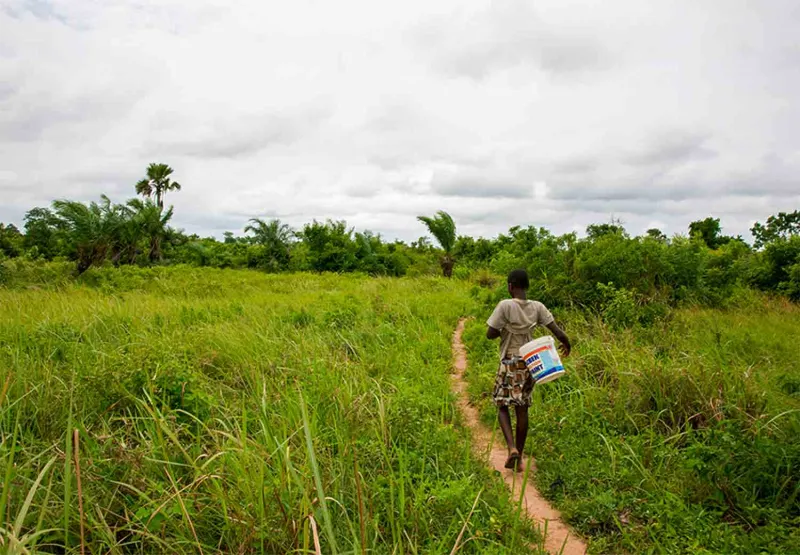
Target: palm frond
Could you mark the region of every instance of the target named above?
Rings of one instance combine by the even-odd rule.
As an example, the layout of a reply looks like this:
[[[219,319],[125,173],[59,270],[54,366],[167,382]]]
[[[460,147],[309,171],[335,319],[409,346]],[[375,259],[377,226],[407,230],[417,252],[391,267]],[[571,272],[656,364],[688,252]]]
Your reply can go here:
[[[439,210],[434,217],[418,216],[418,220],[426,225],[427,229],[436,239],[447,255],[451,253],[456,241],[456,226],[454,221],[450,215],[444,211]]]
[[[141,179],[136,185],[136,193],[148,197],[152,195],[153,190],[149,180],[145,179]]]
[[[161,218],[161,223],[164,228],[171,219],[174,213],[174,207],[170,206],[167,210],[162,213]]]

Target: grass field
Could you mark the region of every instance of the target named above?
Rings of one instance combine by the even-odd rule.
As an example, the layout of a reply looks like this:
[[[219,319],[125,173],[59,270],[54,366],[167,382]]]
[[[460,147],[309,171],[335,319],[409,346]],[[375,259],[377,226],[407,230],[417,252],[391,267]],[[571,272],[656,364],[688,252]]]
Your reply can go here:
[[[800,308],[785,301],[746,295],[726,311],[691,309],[678,310],[665,321],[647,329],[612,330],[598,320],[573,312],[556,314],[574,340],[575,354],[567,364],[568,377],[535,390],[529,442],[539,470],[535,477],[538,488],[560,508],[568,522],[589,539],[590,551],[598,553],[800,553]],[[490,390],[497,346],[484,338],[485,325],[480,320],[470,324],[465,335],[471,363],[471,397],[482,406],[485,422],[492,424],[496,413],[483,393]]]
[[[472,458],[464,430],[454,424],[454,404],[449,390],[450,336],[459,316],[476,308],[463,284],[436,279],[401,280],[348,276],[270,276],[254,272],[168,268],[148,270],[130,269],[90,271],[81,283],[0,290],[0,519],[4,549],[76,553],[80,549],[82,500],[85,545],[91,553],[262,553],[313,552],[315,526],[324,553],[450,553],[472,508],[460,552],[517,552],[536,539],[529,527],[520,525],[502,484]],[[72,434],[77,428],[79,438],[77,458]]]
[[[323,553],[450,553],[463,529],[461,553],[518,553],[539,542],[534,530],[520,522],[501,482],[472,457],[466,432],[458,426],[449,385],[450,337],[460,315],[477,315],[466,330],[471,394],[491,426],[496,413],[483,395],[491,389],[497,345],[484,339],[484,321],[497,295],[463,281],[433,278],[381,279],[353,276],[269,275],[246,271],[131,267],[89,271],[78,283],[60,278],[0,290],[0,539],[8,552],[80,552],[82,537],[88,553],[314,553],[316,529]],[[566,378],[536,390],[530,445],[538,461],[537,484],[598,553],[798,553],[800,521],[800,309],[785,302],[746,296],[728,311],[684,309],[652,327],[614,330],[583,313],[556,313],[576,343]]]

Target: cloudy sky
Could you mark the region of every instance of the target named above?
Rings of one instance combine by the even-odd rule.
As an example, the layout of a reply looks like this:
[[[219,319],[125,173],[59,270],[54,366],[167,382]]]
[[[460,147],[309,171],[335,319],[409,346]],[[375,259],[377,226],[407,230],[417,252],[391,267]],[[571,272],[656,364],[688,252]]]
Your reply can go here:
[[[684,232],[689,221],[714,214],[728,233],[747,235],[750,224],[780,210],[800,210],[800,2],[793,0],[673,0],[668,2],[569,0],[393,0],[0,0],[0,221],[20,223],[27,209],[60,198],[91,200],[103,193],[124,201],[150,161],[171,164],[184,190],[166,197],[176,207],[175,226],[204,235],[241,230],[250,217],[278,217],[296,226],[313,219],[345,219],[353,226],[408,240],[423,234],[414,216],[445,208],[456,218],[461,234],[492,236],[514,225],[543,225],[559,233],[583,229],[589,223],[619,218],[633,234],[655,226],[670,234]]]

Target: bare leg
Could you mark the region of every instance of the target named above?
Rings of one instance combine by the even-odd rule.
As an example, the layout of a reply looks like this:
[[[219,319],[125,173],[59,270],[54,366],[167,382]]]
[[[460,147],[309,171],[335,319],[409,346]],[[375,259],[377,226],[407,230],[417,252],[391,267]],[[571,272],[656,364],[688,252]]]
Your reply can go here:
[[[507,448],[511,451],[515,447],[510,417],[509,407],[505,406],[500,406],[498,409],[498,416],[499,424],[507,444]]]
[[[513,434],[511,424],[509,408],[507,406],[499,407],[498,419],[502,431],[507,444],[509,455],[505,463],[505,468],[513,469],[518,468],[520,455],[514,443]]]
[[[515,447],[522,456],[527,437],[529,424],[528,419],[528,413],[529,407],[525,406],[515,406],[516,422],[516,440]]]

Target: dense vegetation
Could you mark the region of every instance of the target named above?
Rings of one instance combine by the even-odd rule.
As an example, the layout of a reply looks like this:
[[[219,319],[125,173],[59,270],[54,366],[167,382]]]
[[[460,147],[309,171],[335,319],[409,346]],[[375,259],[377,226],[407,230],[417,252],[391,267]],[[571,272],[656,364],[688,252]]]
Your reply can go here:
[[[172,169],[165,164],[152,164],[134,190],[145,197],[114,205],[108,197],[88,204],[65,200],[55,201],[51,208],[35,207],[26,214],[23,230],[0,223],[0,283],[8,282],[15,267],[36,261],[75,260],[77,273],[105,265],[187,265],[221,268],[250,268],[270,272],[360,272],[372,275],[415,276],[442,273],[464,277],[477,270],[503,275],[515,267],[527,267],[543,301],[552,305],[614,311],[623,322],[634,317],[629,305],[650,305],[653,309],[637,318],[654,318],[666,307],[688,302],[721,307],[736,287],[747,286],[783,294],[800,301],[800,211],[775,215],[752,226],[753,247],[740,237],[724,236],[719,220],[712,217],[689,223],[688,235],[669,238],[656,228],[639,237],[631,237],[619,223],[589,225],[583,239],[573,233],[557,236],[540,227],[515,227],[493,239],[458,236],[454,220],[445,212],[418,218],[440,245],[436,249],[425,236],[409,245],[399,241],[388,242],[368,231],[357,232],[342,221],[311,222],[296,231],[278,220],[252,219],[244,225],[242,237],[227,231],[223,240],[187,235],[168,226],[174,210],[164,204],[165,193],[182,189],[171,179]],[[1,262],[5,259],[17,259],[17,266]]]
[[[607,224],[590,226],[584,239],[572,234],[556,236],[542,228],[514,228],[494,239],[459,237],[442,252],[422,238],[408,245],[398,241],[387,243],[371,232],[356,233],[343,222],[313,222],[297,232],[276,220],[268,222],[256,219],[246,226],[248,237],[227,236],[223,243],[211,238],[190,237],[164,226],[172,216],[171,209],[161,212],[153,201],[133,199],[124,205],[113,205],[107,198],[99,203],[54,202],[54,210],[37,208],[28,212],[24,234],[11,225],[0,225],[0,260],[37,261],[76,260],[79,273],[99,265],[157,265],[185,264],[223,268],[251,268],[269,271],[361,272],[376,275],[420,275],[436,273],[440,262],[447,271],[462,277],[479,268],[501,275],[515,267],[526,266],[552,304],[598,306],[605,296],[598,283],[632,291],[639,300],[692,301],[719,305],[736,285],[747,285],[800,299],[800,237],[796,227],[787,235],[757,236],[758,251],[740,239],[695,236],[667,238],[653,231],[642,237],[630,237],[621,226]],[[800,219],[800,210],[792,214]]]

